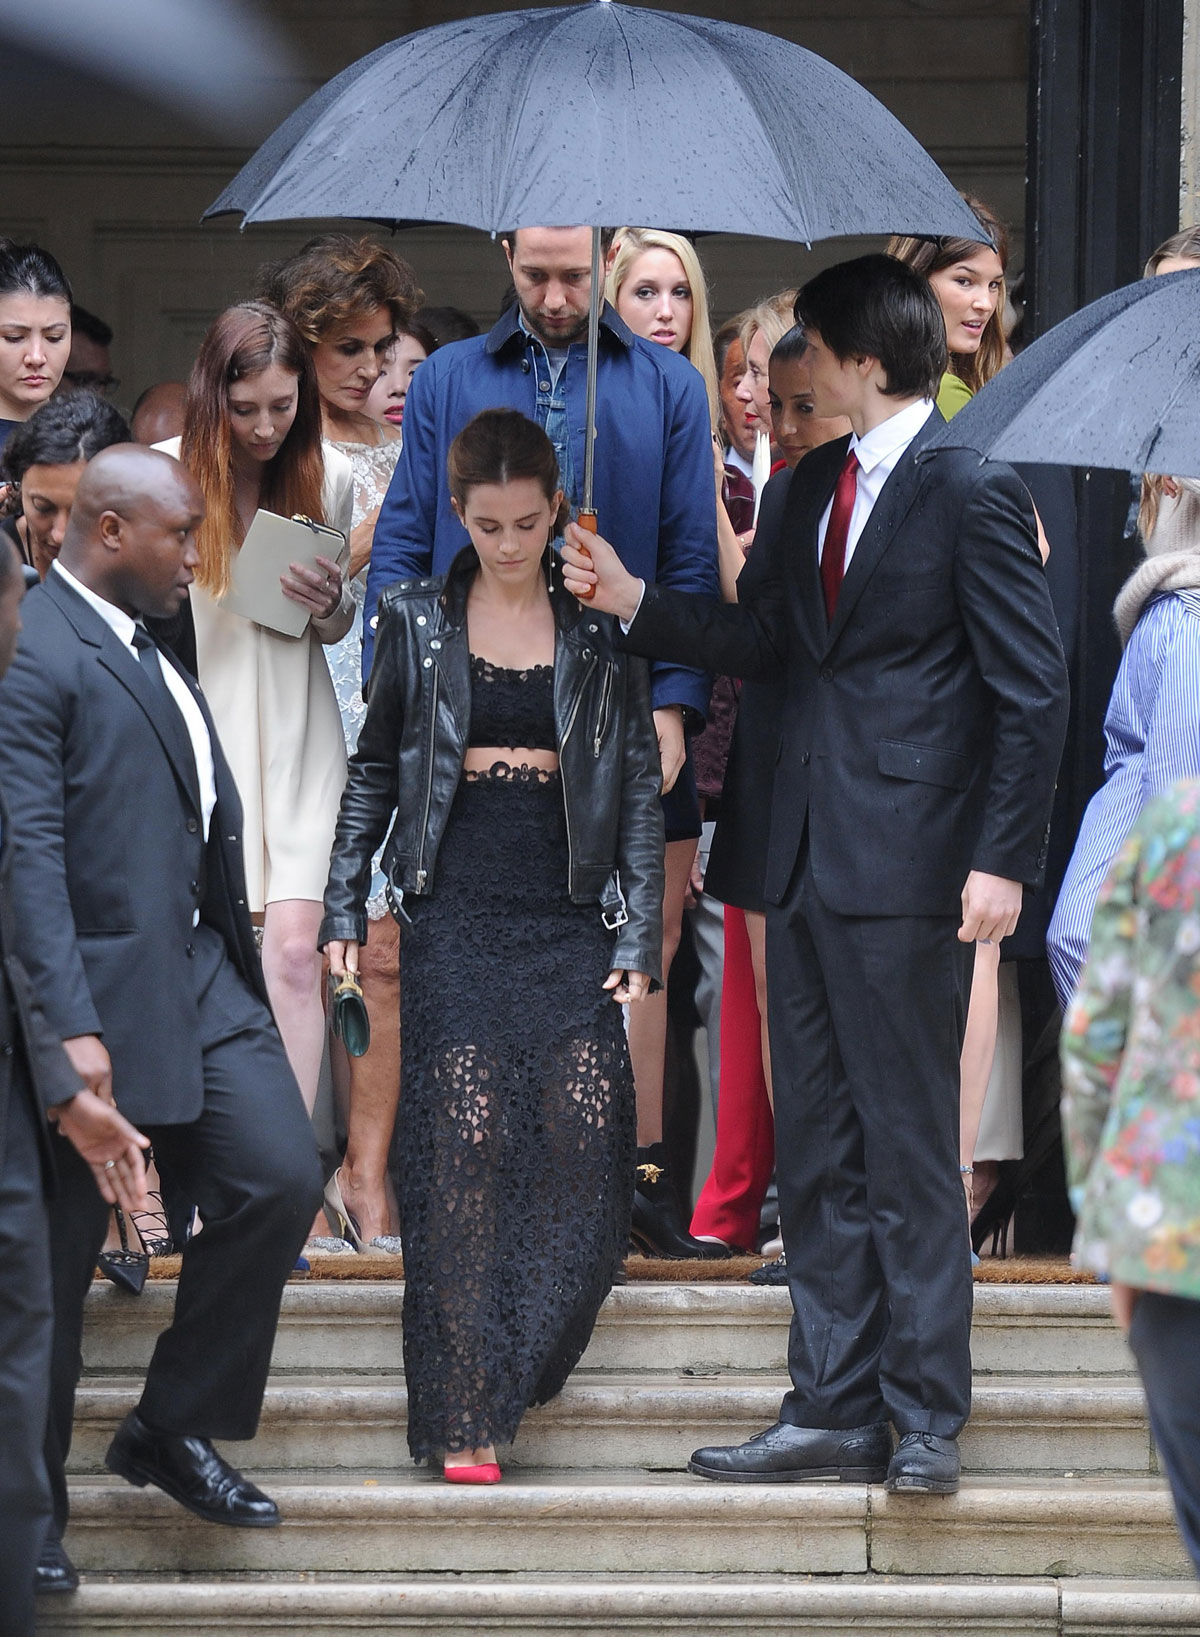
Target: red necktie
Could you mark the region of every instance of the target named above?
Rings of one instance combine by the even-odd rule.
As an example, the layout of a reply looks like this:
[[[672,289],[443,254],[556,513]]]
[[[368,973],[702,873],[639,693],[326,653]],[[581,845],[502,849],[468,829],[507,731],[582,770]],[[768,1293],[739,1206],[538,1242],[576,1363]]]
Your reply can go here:
[[[851,451],[847,456],[837,481],[823,548],[820,567],[828,621],[832,623],[845,570],[845,562],[849,528],[857,493],[857,476],[859,465],[855,452]]]

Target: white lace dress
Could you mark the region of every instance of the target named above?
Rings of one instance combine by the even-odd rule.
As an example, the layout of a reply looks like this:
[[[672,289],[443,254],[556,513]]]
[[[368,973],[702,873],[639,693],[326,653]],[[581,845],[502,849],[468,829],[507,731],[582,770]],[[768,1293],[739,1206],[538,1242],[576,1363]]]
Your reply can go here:
[[[354,622],[344,639],[325,650],[340,712],[347,755],[353,754],[366,710],[361,688],[362,633],[367,573],[366,565],[349,584],[356,604]],[[401,450],[399,438],[375,446],[346,442],[335,442],[330,445],[349,459],[354,478],[353,527],[357,526],[379,506],[385,496]],[[367,911],[370,919],[379,919],[388,912],[384,892],[384,878],[376,855]]]

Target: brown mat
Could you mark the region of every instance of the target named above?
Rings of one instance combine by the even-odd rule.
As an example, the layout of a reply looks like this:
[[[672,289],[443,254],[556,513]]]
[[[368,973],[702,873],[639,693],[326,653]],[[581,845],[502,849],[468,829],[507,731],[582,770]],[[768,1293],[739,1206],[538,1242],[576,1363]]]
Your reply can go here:
[[[634,1255],[624,1262],[629,1282],[712,1283],[736,1283],[745,1281],[751,1272],[764,1265],[761,1257],[735,1257],[722,1262],[665,1260]],[[985,1258],[973,1269],[976,1282],[994,1284],[1034,1284],[1079,1285],[1096,1283],[1093,1273],[1073,1268],[1065,1257],[1033,1257]],[[311,1257],[311,1271],[294,1278],[362,1282],[397,1280],[403,1278],[403,1261],[401,1257],[381,1255]],[[177,1279],[182,1261],[178,1255],[151,1259],[150,1278],[157,1280]]]

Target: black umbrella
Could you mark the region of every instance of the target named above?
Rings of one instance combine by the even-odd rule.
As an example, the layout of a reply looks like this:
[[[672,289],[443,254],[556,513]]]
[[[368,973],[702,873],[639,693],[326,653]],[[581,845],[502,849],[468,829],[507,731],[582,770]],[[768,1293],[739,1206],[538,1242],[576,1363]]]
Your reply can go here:
[[[594,0],[584,5],[526,10],[445,23],[393,41],[351,66],[302,105],[253,157],[206,214],[241,213],[245,222],[318,217],[355,217],[395,223],[446,222],[497,231],[532,225],[667,224],[679,230],[723,231],[802,241],[893,232],[979,237],[980,225],[933,161],[890,113],[854,80],[812,53],[768,34],[719,21]],[[589,340],[589,426],[592,420],[600,284],[599,231],[595,231]],[[592,438],[587,436],[583,506],[590,507]]]
[[[943,445],[972,448],[984,455],[1013,462],[1071,465],[1200,477],[1200,269],[1145,279],[1104,296],[1053,328],[1019,355],[965,406],[936,440]]]

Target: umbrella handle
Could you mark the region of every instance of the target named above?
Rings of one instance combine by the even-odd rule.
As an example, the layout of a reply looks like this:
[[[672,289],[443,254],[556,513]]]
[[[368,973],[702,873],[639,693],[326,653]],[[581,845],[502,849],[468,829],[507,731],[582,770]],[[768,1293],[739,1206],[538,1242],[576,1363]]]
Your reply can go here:
[[[580,509],[575,520],[578,527],[584,531],[594,534],[598,534],[598,518],[595,509]],[[594,585],[585,592],[577,593],[583,600],[591,600],[595,595],[595,589]],[[583,548],[579,548],[587,558],[590,564],[591,556]]]

